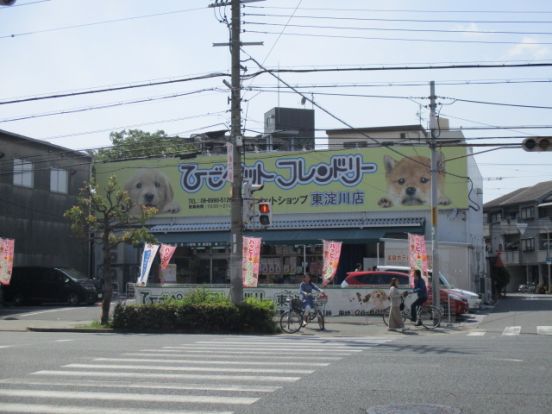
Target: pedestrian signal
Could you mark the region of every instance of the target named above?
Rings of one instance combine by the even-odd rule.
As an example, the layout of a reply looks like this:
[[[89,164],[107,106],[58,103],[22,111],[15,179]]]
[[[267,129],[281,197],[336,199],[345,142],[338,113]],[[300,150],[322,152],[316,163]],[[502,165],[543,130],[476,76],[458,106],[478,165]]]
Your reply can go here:
[[[264,226],[269,226],[272,222],[272,218],[271,203],[267,201],[260,201],[258,205],[259,217],[259,223]]]
[[[525,151],[534,152],[548,151],[552,151],[552,137],[545,136],[543,137],[529,137],[524,139],[522,143],[522,147]]]

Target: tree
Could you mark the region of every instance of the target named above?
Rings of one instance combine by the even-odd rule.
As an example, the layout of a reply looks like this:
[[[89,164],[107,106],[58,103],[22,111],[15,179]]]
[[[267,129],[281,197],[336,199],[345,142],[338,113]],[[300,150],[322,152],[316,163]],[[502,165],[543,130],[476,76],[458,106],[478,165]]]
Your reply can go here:
[[[99,189],[96,183],[93,179],[82,187],[76,204],[64,213],[64,216],[70,220],[72,230],[78,235],[100,241],[102,247],[104,276],[102,305],[101,324],[107,326],[109,319],[109,311],[112,298],[111,250],[122,243],[130,243],[137,246],[143,242],[154,242],[155,239],[144,226],[145,221],[157,213],[157,209],[142,206],[139,218],[128,213],[134,204],[126,191],[121,190],[115,177],[111,176],[108,180],[105,188]]]
[[[152,133],[139,130],[124,130],[120,132],[113,132],[109,135],[113,145],[112,147],[100,149],[91,153],[96,161],[119,161],[129,159],[148,157],[162,157],[177,156],[197,151],[193,144],[185,142],[184,138],[176,137],[171,137],[167,135],[162,130]]]

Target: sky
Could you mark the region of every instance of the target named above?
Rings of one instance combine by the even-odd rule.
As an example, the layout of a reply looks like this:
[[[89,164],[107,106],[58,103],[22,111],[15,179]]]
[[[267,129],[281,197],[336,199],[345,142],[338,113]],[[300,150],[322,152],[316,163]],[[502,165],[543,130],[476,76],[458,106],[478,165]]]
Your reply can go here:
[[[242,126],[251,136],[263,131],[263,114],[275,106],[312,109],[313,105],[283,84],[290,84],[315,102],[316,135],[323,146],[326,129],[420,124],[428,127],[429,81],[435,81],[439,116],[449,118],[451,128],[461,128],[472,148],[483,176],[484,202],[538,182],[552,180],[552,152],[528,153],[518,146],[526,136],[552,135],[552,84],[551,67],[414,69],[421,66],[552,64],[552,3],[548,1],[466,1],[268,0],[244,4],[242,42],[263,42],[263,46],[245,45],[242,54],[245,76],[259,71],[258,63],[269,69],[315,69],[310,73],[279,73],[282,83],[268,73],[243,80]],[[0,7],[0,129],[78,150],[110,146],[109,132],[132,128],[183,136],[230,127],[229,91],[219,76],[183,81],[191,77],[230,73],[230,48],[212,44],[229,42],[229,34],[225,19],[230,20],[230,7],[207,7],[216,0],[113,0],[100,2],[87,0],[19,0],[11,7]],[[172,84],[10,104],[13,100],[179,79]],[[377,71],[321,71],[326,68],[354,68],[382,68]]]

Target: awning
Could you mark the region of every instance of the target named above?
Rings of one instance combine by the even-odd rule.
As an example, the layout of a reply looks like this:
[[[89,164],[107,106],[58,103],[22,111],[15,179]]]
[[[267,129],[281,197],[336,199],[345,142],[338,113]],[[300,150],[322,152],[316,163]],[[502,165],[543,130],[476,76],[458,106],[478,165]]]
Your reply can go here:
[[[376,242],[390,233],[412,233],[423,234],[424,227],[414,227],[386,228],[382,227],[378,228],[354,229],[327,229],[289,230],[278,231],[270,230],[248,232],[244,232],[244,236],[261,237],[264,243],[269,244],[319,244],[323,240],[329,240],[342,241],[347,244],[356,244],[372,242]],[[224,232],[190,232],[156,233],[155,236],[160,242],[171,244],[194,246],[209,246],[226,245],[230,244],[230,233],[226,231]]]

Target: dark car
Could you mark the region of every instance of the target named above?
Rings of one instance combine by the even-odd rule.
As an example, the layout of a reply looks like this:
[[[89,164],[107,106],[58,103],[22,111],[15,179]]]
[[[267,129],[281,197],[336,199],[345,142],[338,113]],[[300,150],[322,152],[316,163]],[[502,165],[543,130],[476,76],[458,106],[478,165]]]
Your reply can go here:
[[[43,303],[47,302],[58,303],[67,303],[71,305],[76,305],[80,303],[92,304],[96,302],[98,296],[94,281],[87,276],[72,268],[25,266],[23,267],[14,267],[13,270],[10,285],[3,287],[4,300],[19,305],[25,303]]]

